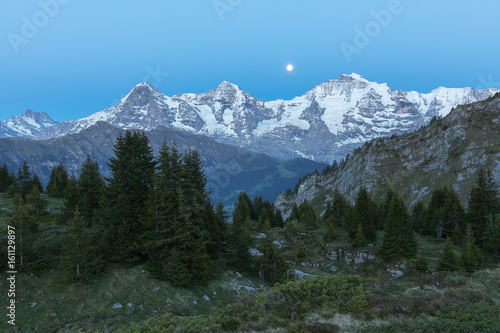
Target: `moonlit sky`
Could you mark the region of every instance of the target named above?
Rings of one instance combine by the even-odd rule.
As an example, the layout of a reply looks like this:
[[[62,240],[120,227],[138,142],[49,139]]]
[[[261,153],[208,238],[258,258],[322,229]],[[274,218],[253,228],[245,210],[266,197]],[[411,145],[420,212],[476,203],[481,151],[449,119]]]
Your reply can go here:
[[[414,90],[425,93],[440,86],[453,87],[500,88],[500,24],[498,20],[500,0],[457,1],[405,0],[310,1],[286,0],[146,0],[142,1],[114,0],[24,0],[2,2],[0,13],[0,121],[21,113],[30,108],[38,112],[46,112],[57,121],[78,119],[113,105],[136,84],[147,80],[168,96],[186,92],[201,93],[212,89],[225,80],[236,84],[249,93],[262,100],[287,99],[302,95],[316,85],[345,73],[357,72],[370,81],[387,82],[392,89]],[[355,47],[356,32],[371,27],[369,41],[358,41],[358,53],[352,54],[349,62],[340,48],[341,42]],[[392,7],[398,9],[383,24],[377,23],[372,12],[388,11]],[[52,15],[45,14],[41,3],[60,3],[58,8],[50,7]],[[38,31],[30,31],[25,25],[39,24]],[[289,73],[286,69],[287,64],[293,64],[294,70]]]

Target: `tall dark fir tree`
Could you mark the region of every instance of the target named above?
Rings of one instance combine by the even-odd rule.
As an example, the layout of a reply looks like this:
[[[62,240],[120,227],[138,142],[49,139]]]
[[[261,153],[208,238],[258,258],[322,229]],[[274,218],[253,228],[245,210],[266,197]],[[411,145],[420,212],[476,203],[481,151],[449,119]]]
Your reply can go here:
[[[156,163],[154,159],[152,148],[149,144],[149,139],[143,132],[127,131],[124,136],[120,135],[117,139],[114,148],[115,157],[111,158],[108,164],[111,170],[111,176],[107,179],[108,185],[105,192],[106,198],[104,205],[107,210],[104,214],[105,239],[107,243],[109,259],[118,262],[137,262],[142,260],[141,247],[138,241],[144,229],[141,223],[145,205],[149,197],[153,182]]]

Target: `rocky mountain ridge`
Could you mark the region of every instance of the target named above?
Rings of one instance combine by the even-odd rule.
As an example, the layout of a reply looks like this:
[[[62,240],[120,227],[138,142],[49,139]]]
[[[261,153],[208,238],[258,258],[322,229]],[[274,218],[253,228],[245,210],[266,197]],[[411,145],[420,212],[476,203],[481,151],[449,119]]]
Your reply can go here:
[[[105,121],[118,128],[150,131],[159,126],[179,129],[190,133],[206,135],[220,142],[264,153],[279,159],[288,159],[299,157],[330,163],[335,159],[339,160],[358,146],[375,138],[414,131],[435,117],[445,116],[454,106],[485,99],[500,90],[494,89],[476,90],[472,88],[438,88],[425,95],[414,91],[391,90],[387,85],[369,81],[354,72],[318,85],[303,95],[290,100],[263,101],[256,98],[232,83],[224,82],[214,89],[202,94],[178,94],[170,97],[163,94],[148,83],[138,84],[114,106],[79,120],[64,122],[51,127],[31,137],[38,139],[48,139],[76,133],[93,125],[99,121]]]
[[[352,203],[361,186],[365,186],[373,195],[376,200],[382,199],[389,188],[399,192],[410,206],[420,199],[427,200],[432,190],[444,186],[452,186],[458,193],[461,200],[465,203],[481,167],[492,170],[496,182],[500,184],[500,93],[486,100],[459,106],[451,111],[446,117],[432,121],[430,124],[414,132],[395,136],[375,139],[356,149],[339,169],[323,175],[315,173],[302,182],[295,194],[281,193],[276,200],[276,206],[284,211],[284,217],[288,216],[293,203],[299,204],[306,200],[313,203],[318,210],[324,210],[324,204],[332,198],[333,191],[338,188]]]

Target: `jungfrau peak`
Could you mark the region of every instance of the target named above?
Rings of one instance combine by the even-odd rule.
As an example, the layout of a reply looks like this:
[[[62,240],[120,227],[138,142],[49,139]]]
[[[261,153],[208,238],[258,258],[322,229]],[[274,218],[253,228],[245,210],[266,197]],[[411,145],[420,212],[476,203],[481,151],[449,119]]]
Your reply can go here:
[[[290,100],[262,101],[245,92],[236,85],[225,81],[216,88],[205,93],[198,94],[190,93],[166,96],[148,83],[137,84],[117,105],[79,120],[55,125],[34,136],[38,139],[46,139],[78,132],[100,121],[105,121],[114,126],[125,129],[151,130],[160,125],[211,137],[220,142],[247,148],[283,159],[303,157],[329,163],[344,156],[363,143],[378,137],[413,131],[426,124],[435,116],[445,116],[455,106],[485,99],[500,90],[496,89],[476,90],[472,88],[438,88],[425,95],[414,91],[392,90],[384,83],[370,82],[357,73],[351,73],[318,85],[303,95]]]

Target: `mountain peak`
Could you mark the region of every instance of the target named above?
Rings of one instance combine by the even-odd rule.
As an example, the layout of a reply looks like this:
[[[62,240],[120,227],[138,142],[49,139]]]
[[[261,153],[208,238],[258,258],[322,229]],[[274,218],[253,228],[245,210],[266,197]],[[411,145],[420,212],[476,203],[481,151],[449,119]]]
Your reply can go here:
[[[352,79],[357,81],[370,82],[367,80],[362,76],[358,74],[353,72],[354,73],[348,74],[343,74],[338,77],[337,80],[348,79]]]
[[[149,83],[145,82],[142,82],[133,87],[121,100],[122,103],[134,101],[134,104],[141,100],[149,100],[150,98],[154,98],[159,97],[163,95],[158,89]]]
[[[23,115],[24,116],[32,118],[35,116],[35,113],[31,108],[26,111],[25,112]]]
[[[223,81],[216,89],[217,90],[229,90],[227,89],[236,90],[241,90],[240,87],[235,84],[231,83],[227,81]]]

